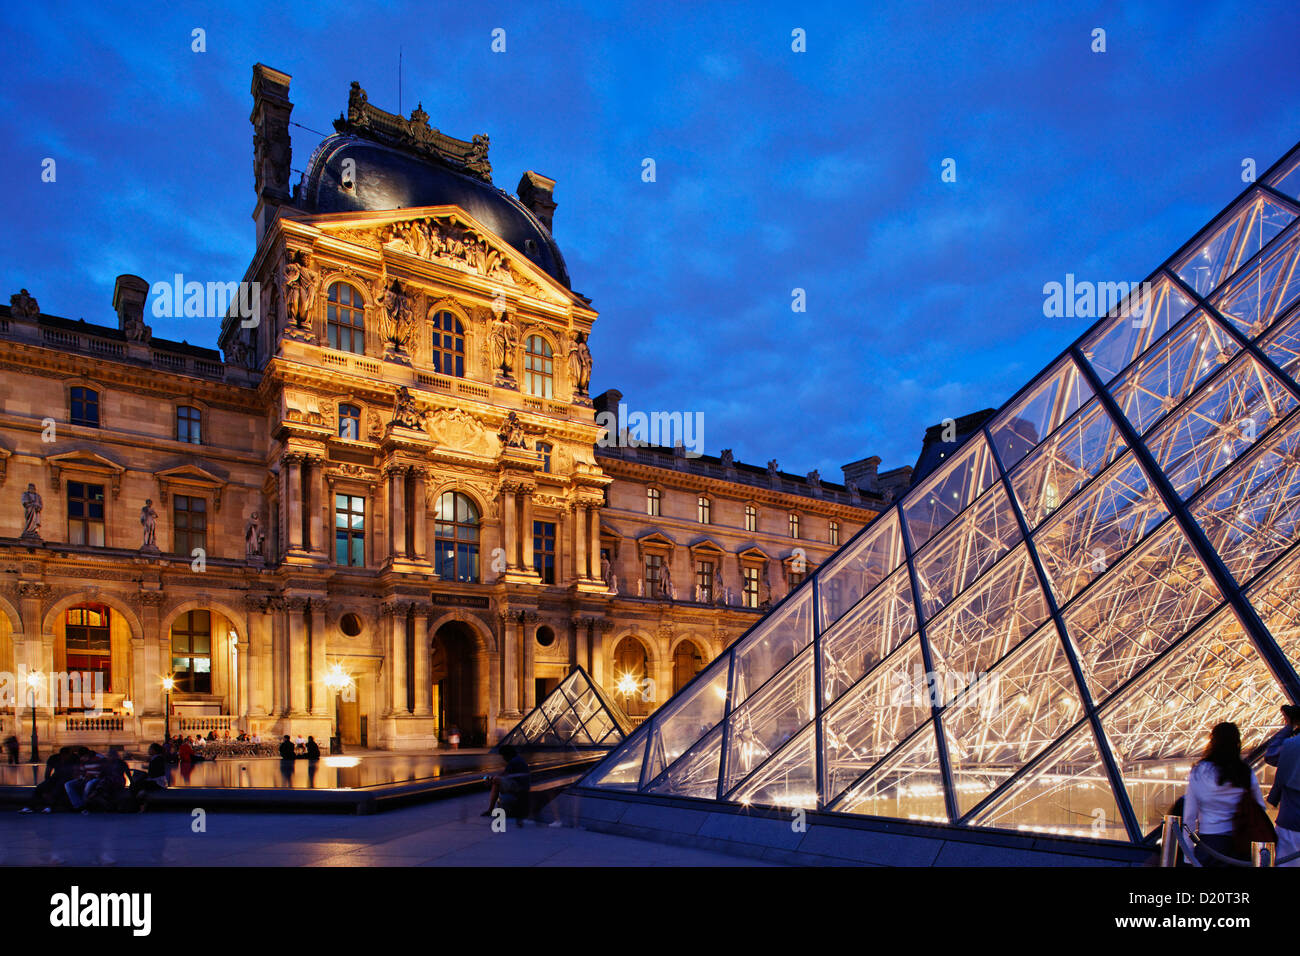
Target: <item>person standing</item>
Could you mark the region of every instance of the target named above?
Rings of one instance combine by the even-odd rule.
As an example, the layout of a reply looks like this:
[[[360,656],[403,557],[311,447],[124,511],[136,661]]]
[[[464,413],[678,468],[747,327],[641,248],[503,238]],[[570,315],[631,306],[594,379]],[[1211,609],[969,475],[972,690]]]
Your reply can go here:
[[[1262,810],[1264,802],[1258,781],[1252,769],[1242,760],[1240,731],[1235,723],[1221,722],[1213,727],[1203,758],[1190,771],[1184,805],[1184,824],[1199,835],[1195,856],[1202,866],[1211,867],[1227,865],[1207,852],[1206,847],[1226,857],[1238,857],[1234,850],[1234,819],[1247,791]]]
[[[1279,809],[1275,823],[1277,835],[1276,857],[1279,861],[1293,855],[1300,855],[1300,707],[1293,705],[1283,705],[1282,710],[1289,723],[1270,742],[1266,751],[1265,761],[1277,767],[1273,785],[1268,796],[1268,802]],[[1300,868],[1300,857],[1278,865]]]

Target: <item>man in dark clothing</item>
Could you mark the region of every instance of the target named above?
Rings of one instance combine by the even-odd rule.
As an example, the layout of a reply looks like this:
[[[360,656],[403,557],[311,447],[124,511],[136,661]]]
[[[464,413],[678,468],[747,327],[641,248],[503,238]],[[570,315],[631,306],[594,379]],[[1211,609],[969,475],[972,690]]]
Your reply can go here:
[[[279,747],[279,753],[282,760],[289,761],[293,761],[296,757],[295,749],[293,744],[289,735],[284,735],[283,740]]]
[[[506,744],[499,747],[499,753],[507,762],[503,774],[492,778],[492,786],[488,810],[482,816],[490,816],[498,805],[506,811],[507,816],[521,820],[528,812],[530,785],[530,770],[525,760],[512,745]]]
[[[319,761],[321,756],[320,750],[318,745],[315,741],[313,736],[308,736],[306,746],[306,759],[309,761]]]
[[[21,813],[31,813],[38,808],[44,813],[50,813],[55,806],[71,806],[66,789],[68,783],[79,780],[81,769],[81,759],[71,747],[64,747],[48,759],[46,779],[35,788],[31,802],[20,810]]]
[[[8,756],[8,763],[12,765],[18,764],[19,760],[19,743],[16,736],[11,735],[4,740],[4,746]]]

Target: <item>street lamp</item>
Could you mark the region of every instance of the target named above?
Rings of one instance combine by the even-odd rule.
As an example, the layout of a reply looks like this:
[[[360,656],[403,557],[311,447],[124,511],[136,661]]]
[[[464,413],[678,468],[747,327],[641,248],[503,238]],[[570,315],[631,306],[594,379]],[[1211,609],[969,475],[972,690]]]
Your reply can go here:
[[[29,690],[29,704],[32,722],[31,743],[32,763],[39,763],[39,752],[36,704],[36,691],[41,682],[41,675],[37,672],[29,672],[26,677]]]
[[[171,701],[171,694],[176,682],[172,677],[163,678],[162,685],[166,694],[165,725],[165,740],[170,741],[171,737],[170,730]]]
[[[343,690],[352,685],[352,678],[344,672],[340,664],[335,663],[326,674],[324,680],[326,686],[334,695],[334,705],[331,735],[329,743],[329,753],[334,754],[343,752],[339,727],[339,720],[340,696]]]

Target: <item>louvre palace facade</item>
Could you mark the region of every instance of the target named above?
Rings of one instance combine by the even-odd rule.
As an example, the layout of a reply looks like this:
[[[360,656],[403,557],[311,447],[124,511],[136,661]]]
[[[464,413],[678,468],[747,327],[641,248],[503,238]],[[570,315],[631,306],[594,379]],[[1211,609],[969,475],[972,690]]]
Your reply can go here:
[[[589,395],[594,307],[573,289],[552,230],[555,182],[530,170],[512,196],[492,184],[486,135],[460,141],[435,130],[420,107],[408,119],[373,107],[355,82],[345,111],[291,184],[290,76],[258,64],[252,80],[256,253],[212,320],[217,350],[154,337],[150,323],[162,304],[177,316],[211,308],[213,288],[193,290],[181,277],[118,276],[104,325],[42,313],[39,275],[0,308],[0,670],[5,676],[0,734],[27,738],[33,710],[42,743],[149,741],[165,730],[330,735],[336,723],[343,742],[393,750],[434,748],[456,729],[466,744],[493,743],[579,664],[635,719],[646,716],[708,664],[909,485],[910,468],[878,473],[874,456],[845,466],[842,485],[690,450],[631,441],[619,392]],[[103,695],[69,696],[57,683],[71,673]]]

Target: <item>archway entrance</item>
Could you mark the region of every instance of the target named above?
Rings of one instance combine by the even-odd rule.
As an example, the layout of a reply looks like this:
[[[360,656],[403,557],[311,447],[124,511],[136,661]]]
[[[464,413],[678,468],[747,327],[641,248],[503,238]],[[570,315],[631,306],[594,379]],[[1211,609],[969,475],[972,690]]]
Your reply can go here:
[[[650,693],[648,656],[644,645],[634,637],[626,636],[616,646],[613,656],[614,691],[629,717],[645,717],[652,711],[657,694]]]
[[[483,659],[473,630],[464,622],[448,621],[433,634],[430,661],[433,712],[437,719],[437,734],[444,742],[453,729],[459,730],[461,746],[485,746],[487,741],[487,706],[480,689]]]
[[[677,693],[696,675],[703,665],[703,658],[697,645],[691,639],[685,639],[680,642],[674,650],[673,659],[673,694]]]

